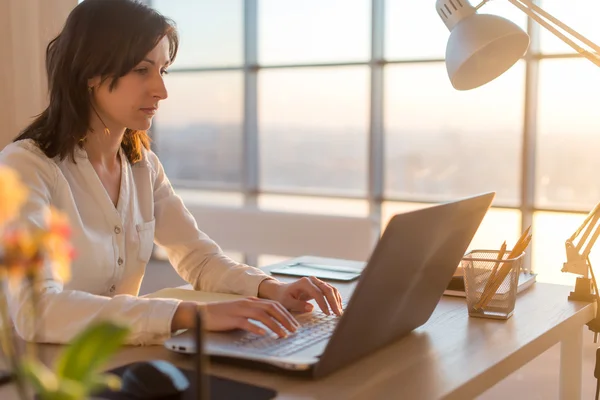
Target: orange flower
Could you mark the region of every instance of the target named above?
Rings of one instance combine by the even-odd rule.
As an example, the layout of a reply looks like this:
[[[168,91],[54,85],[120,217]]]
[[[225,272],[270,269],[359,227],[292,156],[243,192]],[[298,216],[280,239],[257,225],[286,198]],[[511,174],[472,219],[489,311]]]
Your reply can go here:
[[[69,241],[70,229],[66,215],[51,207],[46,216],[47,229],[40,228],[28,229],[22,224],[13,224],[0,235],[0,248],[2,252],[0,259],[0,270],[4,276],[8,276],[13,285],[26,276],[34,276],[38,274],[45,261],[52,263],[52,268],[63,282],[70,280],[70,265],[74,255],[74,251]]]
[[[51,206],[46,216],[46,220],[48,228],[48,232],[53,235],[57,235],[67,240],[71,235],[71,230],[68,218],[66,214],[58,210]]]
[[[70,269],[71,261],[74,257],[74,251],[69,242],[64,240],[58,236],[50,235],[45,238],[45,246],[49,261],[53,263],[53,269],[61,280],[64,282],[68,282],[71,277],[71,273]]]
[[[48,229],[45,233],[44,242],[44,246],[47,254],[53,265],[54,269],[60,278],[65,282],[69,281],[71,277],[71,273],[70,269],[71,261],[75,256],[75,252],[69,241],[71,234],[71,230],[67,215],[52,207],[51,207],[46,217]]]
[[[27,198],[28,192],[27,188],[23,185],[17,172],[10,168],[2,165],[0,165],[0,228],[16,218],[20,209]]]
[[[2,272],[4,276],[8,276],[12,284],[15,284],[25,276],[33,276],[37,273],[42,264],[42,259],[40,255],[40,249],[37,236],[22,226],[13,226],[8,230],[6,230],[1,238],[1,243],[3,251],[2,258]]]

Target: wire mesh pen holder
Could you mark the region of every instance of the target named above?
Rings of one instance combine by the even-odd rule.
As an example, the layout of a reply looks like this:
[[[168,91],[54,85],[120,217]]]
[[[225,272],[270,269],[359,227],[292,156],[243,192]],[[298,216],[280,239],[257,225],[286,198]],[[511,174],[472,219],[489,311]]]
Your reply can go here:
[[[507,319],[511,317],[515,306],[519,276],[525,252],[509,260],[510,251],[506,251],[500,259],[498,250],[473,250],[462,258],[461,263],[463,271],[468,312],[470,316],[499,319]]]

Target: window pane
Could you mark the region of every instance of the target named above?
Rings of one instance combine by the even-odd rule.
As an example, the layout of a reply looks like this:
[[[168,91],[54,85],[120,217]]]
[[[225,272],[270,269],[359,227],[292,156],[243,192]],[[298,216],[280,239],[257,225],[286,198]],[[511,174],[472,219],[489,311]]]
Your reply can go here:
[[[600,158],[597,153],[600,148],[600,125],[598,95],[600,87],[600,75],[597,67],[586,60],[576,59],[555,59],[541,61],[539,75],[538,140],[536,184],[536,205],[540,207],[560,208],[580,210],[590,210],[600,199]]]
[[[386,32],[385,49],[385,55],[387,59],[436,59],[445,58],[446,45],[450,33],[436,11],[435,6],[435,1],[429,1],[385,0],[385,28]],[[491,1],[480,9],[480,13],[493,14],[508,18],[526,30],[526,15],[507,1]],[[477,4],[472,0],[470,4]]]
[[[466,252],[477,249],[499,249],[502,243],[505,239],[509,245],[515,243],[518,239],[520,235],[521,219],[521,214],[519,210],[507,209],[491,208],[484,218],[478,230],[470,244]],[[434,204],[398,202],[384,202],[382,205],[382,227],[386,226],[393,215],[413,211],[434,205]]]
[[[585,214],[556,213],[552,212],[534,212],[532,244],[531,246],[533,270],[538,273],[537,281],[569,285],[573,285],[577,275],[563,272],[561,270],[566,259],[565,241],[576,231],[585,218]],[[590,260],[593,266],[597,267],[600,260],[600,250],[597,245],[595,249],[590,254]]]
[[[351,194],[362,195],[366,194],[367,168],[367,151],[369,72],[367,67],[357,67],[262,70],[259,76],[259,112],[261,185],[263,190],[314,192],[320,194]]]
[[[322,197],[295,196],[285,195],[260,194],[258,197],[258,202],[259,208],[266,210],[302,213],[308,213],[332,215],[353,216],[363,217],[368,215],[369,211],[369,206],[367,200],[326,198]]]
[[[386,196],[411,200],[450,200],[486,191],[497,191],[496,201],[502,204],[514,206],[518,204],[520,189],[521,143],[523,119],[524,63],[520,62],[505,74],[488,84],[472,91],[455,91],[448,80],[443,63],[394,65],[386,68],[385,122],[386,140],[386,155],[385,182]]]
[[[237,66],[243,64],[243,0],[176,0],[152,0],[152,6],[166,16],[174,20],[177,25],[180,41],[180,48],[173,68],[187,68],[213,66]]]
[[[598,43],[600,40],[600,28],[598,24],[598,16],[600,13],[600,2],[597,0],[541,0],[541,7],[547,12],[593,42]],[[549,31],[540,26],[540,44],[542,53],[576,53],[573,49],[564,43]]]
[[[261,0],[259,4],[258,31],[259,37],[259,63],[264,64],[283,64],[361,61],[368,59],[370,50],[370,0],[330,0],[326,1],[316,0]]]
[[[175,183],[179,180],[195,181],[239,186],[241,179],[242,141],[242,74],[237,72],[184,74],[174,73],[166,77],[166,84],[169,91],[169,99],[163,102],[156,121],[157,142],[157,151],[171,180]]]

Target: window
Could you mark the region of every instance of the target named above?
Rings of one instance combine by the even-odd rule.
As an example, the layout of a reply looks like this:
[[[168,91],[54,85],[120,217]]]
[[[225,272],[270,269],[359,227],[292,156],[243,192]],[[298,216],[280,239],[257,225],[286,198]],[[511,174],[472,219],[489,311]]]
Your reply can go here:
[[[319,63],[329,62],[368,61],[370,49],[370,1],[366,0],[260,0],[258,6],[258,62],[263,65]]]
[[[261,189],[266,190],[291,192],[296,191],[316,193],[349,194],[365,197],[367,188],[368,108],[368,70],[365,66],[354,67],[285,69],[263,70],[259,77],[259,128]]]
[[[524,62],[517,65],[496,80],[476,90],[461,92],[453,89],[448,79],[443,62],[423,64],[403,64],[388,66],[385,76],[385,112],[386,165],[385,172],[387,197],[402,199],[427,200],[450,200],[480,192],[497,191],[496,201],[505,205],[518,206],[520,191],[519,184],[522,128],[523,124]]]
[[[167,174],[174,183],[193,185],[194,182],[208,184],[221,187],[234,187],[239,190],[241,184],[242,154],[242,121],[243,117],[242,74],[236,71],[229,72],[193,73],[170,74],[165,78],[169,93],[169,101],[162,102],[160,112],[156,118],[154,129],[159,132],[156,139],[156,147]]]
[[[239,67],[243,64],[243,0],[176,0],[151,0],[151,5],[160,12],[175,21],[180,38],[180,46],[175,65],[179,68],[218,67],[230,66]]]
[[[394,0],[262,0],[182,1],[153,0],[150,4],[175,20],[181,32],[181,52],[168,77],[169,99],[163,106],[154,126],[156,148],[173,183],[205,201],[252,204],[265,209],[370,216],[384,227],[391,214],[486,191],[497,191],[494,207],[486,217],[470,248],[499,247],[503,240],[514,241],[529,222],[533,220],[534,236],[530,250],[532,265],[542,281],[571,283],[573,277],[560,272],[564,258],[564,243],[584,215],[600,198],[600,184],[595,183],[599,164],[594,150],[599,148],[597,108],[593,95],[600,86],[595,67],[568,49],[543,29],[532,29],[533,41],[541,40],[540,53],[523,59],[496,81],[467,93],[451,89],[443,61],[448,32],[436,13],[433,2]],[[540,0],[542,7],[594,41],[600,39],[594,17],[600,9],[594,0]],[[488,2],[479,12],[501,15],[526,29],[527,17],[507,1]],[[524,141],[525,127],[533,140]]]
[[[536,188],[536,202],[538,206],[556,209],[577,209],[584,210],[591,209],[600,199],[600,159],[597,154],[600,144],[600,120],[598,116],[599,104],[597,94],[600,87],[600,75],[596,66],[585,59],[549,59],[541,61],[539,73],[538,145]]]
[[[573,0],[569,1],[557,0],[538,0],[542,8],[547,12],[590,40],[596,43],[600,40],[600,29],[598,28],[597,19],[600,12],[600,2],[593,0]],[[540,44],[542,53],[547,54],[573,53],[576,52],[550,32],[542,28],[540,28]]]

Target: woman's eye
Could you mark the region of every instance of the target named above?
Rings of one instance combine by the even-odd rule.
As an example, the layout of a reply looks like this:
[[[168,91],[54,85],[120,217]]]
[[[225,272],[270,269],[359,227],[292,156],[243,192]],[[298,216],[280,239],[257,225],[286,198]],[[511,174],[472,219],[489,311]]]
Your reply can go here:
[[[143,74],[142,75],[148,72],[147,68],[137,68],[139,69],[136,69],[133,71],[139,74]]]
[[[161,76],[162,74],[163,76],[169,74],[169,71],[165,69],[166,70],[162,70],[161,72]]]

